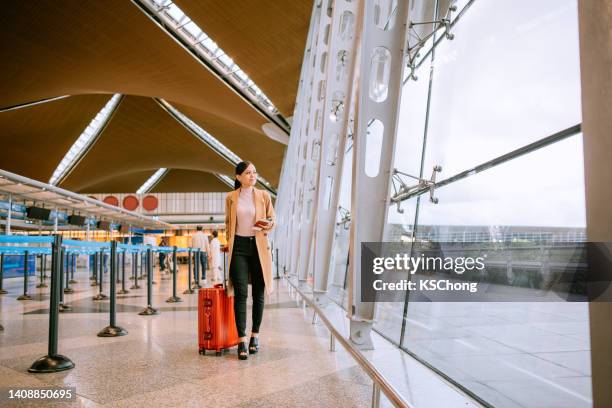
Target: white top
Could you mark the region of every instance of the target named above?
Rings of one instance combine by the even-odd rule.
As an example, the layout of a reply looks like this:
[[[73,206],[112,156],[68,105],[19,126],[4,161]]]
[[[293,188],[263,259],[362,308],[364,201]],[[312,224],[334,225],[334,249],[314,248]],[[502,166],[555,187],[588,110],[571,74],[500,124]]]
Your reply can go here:
[[[198,248],[202,251],[205,252],[209,252],[210,248],[208,238],[202,231],[197,231],[192,237],[192,242],[191,247],[194,248]]]
[[[213,238],[210,244],[211,267],[212,268],[219,267],[220,265],[220,258],[221,260],[220,253],[220,243],[218,239],[219,238]]]
[[[256,232],[252,229],[255,223],[255,217],[256,211],[255,207],[253,187],[246,189],[240,189],[237,205],[236,216],[236,235],[246,237],[254,236]]]

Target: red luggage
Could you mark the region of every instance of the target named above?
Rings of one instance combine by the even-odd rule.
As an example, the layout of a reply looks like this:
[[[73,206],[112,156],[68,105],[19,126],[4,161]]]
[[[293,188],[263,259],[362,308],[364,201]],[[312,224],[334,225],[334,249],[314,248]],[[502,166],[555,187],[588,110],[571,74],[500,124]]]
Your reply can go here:
[[[227,295],[224,284],[218,284],[211,288],[200,288],[198,294],[198,327],[199,353],[203,355],[208,350],[215,350],[217,355],[221,355],[223,350],[228,349],[238,344],[238,335],[235,322],[234,311],[234,298]]]

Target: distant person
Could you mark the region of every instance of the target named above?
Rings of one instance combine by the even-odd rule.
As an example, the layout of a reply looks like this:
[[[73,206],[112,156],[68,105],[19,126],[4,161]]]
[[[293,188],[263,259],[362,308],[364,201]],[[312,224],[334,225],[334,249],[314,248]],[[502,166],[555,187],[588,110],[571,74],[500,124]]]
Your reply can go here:
[[[258,338],[260,326],[263,316],[265,292],[271,293],[272,289],[272,263],[270,247],[267,234],[274,226],[275,214],[270,195],[267,191],[253,188],[257,181],[257,173],[254,165],[249,162],[241,162],[235,168],[235,190],[228,193],[226,197],[225,220],[230,276],[228,284],[229,293],[235,296],[234,308],[236,324],[239,338],[238,351],[238,358],[245,361],[248,357],[246,345],[246,305],[249,281],[252,285],[252,327],[248,350],[248,354],[256,354],[259,349]]]
[[[195,262],[200,262],[201,266],[201,279],[206,283],[207,257],[210,250],[209,240],[202,230],[202,226],[196,226],[196,233],[192,236],[192,240],[191,249],[200,249],[200,256],[197,260],[197,253],[195,254],[196,258]]]
[[[164,272],[166,268],[167,254],[168,253],[163,252],[159,252],[159,260],[160,268],[161,272]],[[160,242],[160,246],[164,247],[168,246],[168,238],[163,236]]]
[[[221,280],[220,275],[221,267],[222,269],[221,263],[220,242],[218,238],[218,231],[214,230],[212,233],[213,238],[210,244],[210,254],[209,258],[210,262],[210,268],[212,272],[212,280],[217,281]]]

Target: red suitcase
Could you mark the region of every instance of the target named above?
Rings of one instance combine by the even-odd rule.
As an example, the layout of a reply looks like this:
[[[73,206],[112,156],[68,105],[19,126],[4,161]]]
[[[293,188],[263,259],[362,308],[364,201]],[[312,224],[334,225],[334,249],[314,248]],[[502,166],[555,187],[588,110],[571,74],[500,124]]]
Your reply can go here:
[[[218,284],[211,288],[200,288],[198,294],[198,327],[199,353],[204,355],[207,350],[215,350],[217,355],[221,355],[223,350],[228,349],[238,344],[238,335],[235,322],[234,311],[234,300],[233,296],[228,296],[223,284]]]

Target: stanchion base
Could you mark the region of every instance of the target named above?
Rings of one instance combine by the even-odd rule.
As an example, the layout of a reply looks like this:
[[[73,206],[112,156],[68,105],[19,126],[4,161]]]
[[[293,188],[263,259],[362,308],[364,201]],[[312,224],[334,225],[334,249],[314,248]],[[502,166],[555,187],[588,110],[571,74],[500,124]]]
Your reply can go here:
[[[150,306],[148,306],[140,312],[137,314],[142,315],[158,315],[159,313],[158,311]]]
[[[50,373],[68,370],[74,368],[75,365],[69,358],[62,355],[57,355],[51,356],[47,355],[47,356],[42,357],[35,361],[28,370],[28,372],[33,373]]]
[[[48,287],[48,285],[44,283],[41,283],[37,285],[36,288],[44,288]]]
[[[163,276],[162,275],[161,280],[169,280],[172,279],[168,276]]]
[[[120,327],[116,326],[111,326],[109,325],[100,331],[97,335],[99,337],[115,337],[127,335],[128,333],[126,330]]]
[[[173,303],[182,302],[182,299],[180,297],[176,297],[172,296],[173,297],[169,297],[166,301],[168,303]]]
[[[61,303],[58,306],[59,312],[65,312],[70,311],[73,309],[69,306]]]
[[[188,289],[184,291],[183,294],[193,294],[194,292],[194,290],[192,289]]]
[[[117,294],[125,294],[130,293],[128,292],[130,291],[126,290],[120,289],[122,290],[117,291]]]
[[[63,292],[65,293],[63,294],[70,294],[74,293],[74,290],[71,288],[64,288]]]
[[[94,299],[92,300],[104,300],[108,298],[108,296],[102,293],[100,293],[92,298]]]
[[[136,279],[141,280],[146,279],[146,276],[140,276]]]
[[[3,289],[1,291],[0,289],[0,294],[6,294],[9,292]]]
[[[132,289],[140,289],[141,287],[137,285],[133,285],[129,288]]]
[[[93,282],[89,285],[92,287],[98,286],[98,283],[94,281],[95,282]]]
[[[154,285],[158,283],[155,281],[150,282]]]
[[[76,284],[79,282],[77,281],[73,279],[72,279],[67,283],[72,284]]]
[[[32,298],[32,297],[26,294],[24,294],[17,297],[17,300],[31,300]]]

